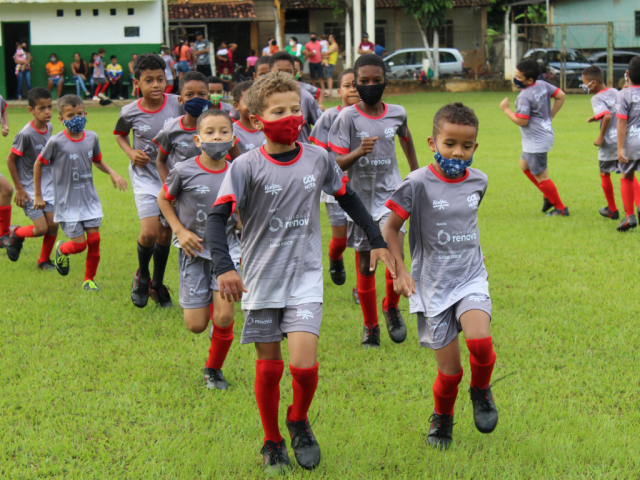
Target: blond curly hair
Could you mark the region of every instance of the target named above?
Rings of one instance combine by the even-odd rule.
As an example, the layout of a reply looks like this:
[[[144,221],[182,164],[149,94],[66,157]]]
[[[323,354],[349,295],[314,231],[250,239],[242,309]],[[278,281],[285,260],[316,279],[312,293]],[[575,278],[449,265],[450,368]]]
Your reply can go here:
[[[296,92],[300,97],[300,87],[290,74],[282,72],[272,72],[257,79],[248,91],[245,101],[252,115],[262,115],[267,105],[269,97],[276,93]]]

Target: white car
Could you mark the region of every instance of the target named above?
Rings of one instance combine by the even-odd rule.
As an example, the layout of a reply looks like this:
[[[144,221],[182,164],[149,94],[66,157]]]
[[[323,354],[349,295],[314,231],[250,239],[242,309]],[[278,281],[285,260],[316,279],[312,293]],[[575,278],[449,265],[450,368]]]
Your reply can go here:
[[[387,67],[387,71],[393,74],[397,74],[402,73],[405,68],[409,71],[422,70],[422,62],[423,58],[427,58],[425,48],[408,48],[395,51],[387,56],[383,59]],[[456,74],[464,74],[465,66],[463,58],[459,51],[454,48],[439,48],[440,66],[440,72],[442,76],[448,76]],[[432,56],[434,49],[430,49]]]

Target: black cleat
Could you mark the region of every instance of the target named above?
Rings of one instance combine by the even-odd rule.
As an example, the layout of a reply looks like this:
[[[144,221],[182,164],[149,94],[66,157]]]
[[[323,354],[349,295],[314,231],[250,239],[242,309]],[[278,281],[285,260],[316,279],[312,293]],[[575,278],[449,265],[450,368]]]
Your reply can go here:
[[[147,305],[149,297],[149,279],[146,283],[142,281],[139,276],[139,272],[138,270],[134,276],[131,291],[131,298],[134,305],[139,308],[143,308]]]
[[[443,450],[447,450],[452,442],[452,435],[454,423],[454,415],[439,415],[434,412],[429,419],[430,425],[430,430],[428,436],[428,440],[429,444],[436,448]]]
[[[619,225],[618,224],[617,230],[623,232],[637,227],[637,223],[635,215],[628,215],[630,216],[625,216],[625,217]]]
[[[607,206],[600,209],[599,212],[601,216],[615,220],[619,219],[619,211],[617,210],[613,213],[608,206]]]
[[[44,271],[56,270],[55,266],[51,260],[47,260],[47,261],[39,263],[38,265],[38,269]]]
[[[545,197],[543,200],[543,203],[542,212],[545,213],[551,209],[552,207],[553,209],[553,205],[550,201],[550,200]]]
[[[343,258],[340,258],[340,260],[334,260],[330,259],[330,267],[329,272],[332,280],[334,284],[339,285],[343,285],[346,280],[346,272],[344,266]]]
[[[311,470],[315,468],[319,465],[321,458],[320,448],[316,439],[311,429],[308,419],[301,421],[291,422],[287,419],[286,424],[291,437],[291,445],[294,450],[295,457],[299,465],[306,470]]]
[[[562,210],[558,210],[560,209],[555,208],[550,212],[545,215],[547,216],[564,216],[568,217],[570,215],[568,207],[566,207]]]
[[[380,329],[379,325],[375,325],[374,327],[370,327],[364,324],[362,344],[363,348],[380,348]]]
[[[152,287],[150,289],[150,296],[152,300],[162,308],[172,308],[173,306],[168,288],[164,285],[160,285],[162,286],[156,288]]]
[[[277,443],[271,440],[267,440],[264,444],[260,452],[263,456],[263,468],[265,472],[270,475],[279,475],[284,474],[291,470],[290,462],[284,437],[280,442]]]
[[[24,239],[15,235],[15,230],[20,227],[16,225],[10,227],[9,240],[5,244],[5,248],[7,252],[8,257],[12,262],[16,262],[19,258],[23,245]]]
[[[493,432],[497,425],[498,421],[498,412],[496,408],[492,393],[491,386],[490,386],[485,389],[478,389],[471,386],[469,391],[473,406],[475,427],[482,433],[489,433]]]
[[[398,308],[396,307],[389,307],[388,311],[383,310],[389,336],[394,343],[402,343],[406,338],[407,332],[404,320]]]
[[[10,241],[10,237],[7,233],[7,235],[0,236],[0,249],[2,249],[6,248],[6,246]]]
[[[55,260],[55,266],[57,270],[60,275],[65,276],[69,274],[70,268],[70,263],[69,256],[61,253],[60,248],[65,241],[61,240],[56,243],[55,248],[56,255]]]
[[[222,371],[206,367],[204,369],[204,378],[207,388],[209,389],[228,390],[228,386],[224,378]]]
[[[359,296],[357,291],[357,287],[354,287],[352,291],[353,299],[354,297],[354,301],[357,305],[361,305],[360,304]]]

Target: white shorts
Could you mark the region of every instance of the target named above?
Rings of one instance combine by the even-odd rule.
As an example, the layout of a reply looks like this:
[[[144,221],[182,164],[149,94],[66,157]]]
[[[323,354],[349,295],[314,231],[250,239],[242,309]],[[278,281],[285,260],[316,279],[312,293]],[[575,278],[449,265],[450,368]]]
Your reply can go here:
[[[299,305],[277,308],[254,310],[245,310],[245,319],[240,344],[261,343],[281,342],[288,333],[299,332],[305,332],[312,333],[319,337],[319,333],[322,319],[322,303],[309,303]]]
[[[157,197],[152,195],[146,194],[138,194],[134,196],[139,217],[140,220],[151,217],[156,216],[160,216],[160,209],[157,201]]]
[[[85,230],[91,228],[97,228],[102,226],[100,218],[82,221],[74,222],[59,222],[60,227],[66,236],[70,239],[76,238],[84,234]]]

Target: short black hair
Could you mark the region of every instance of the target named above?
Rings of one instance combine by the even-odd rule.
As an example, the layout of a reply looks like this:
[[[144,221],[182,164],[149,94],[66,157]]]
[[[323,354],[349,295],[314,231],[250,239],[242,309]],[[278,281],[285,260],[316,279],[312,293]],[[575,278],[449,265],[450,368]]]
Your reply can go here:
[[[296,37],[295,37],[291,37],[290,40],[294,40],[297,44],[298,40]]]
[[[250,49],[250,56],[255,56],[256,53],[254,49]]]
[[[516,69],[521,72],[524,76],[526,80],[530,79],[537,80],[540,75],[540,67],[537,61],[533,58],[529,58],[521,61],[516,65]]]
[[[161,70],[164,72],[166,65],[164,60],[158,55],[154,53],[141,54],[135,61],[134,64],[134,77],[139,80],[143,71],[150,70]]]
[[[361,67],[368,66],[380,67],[386,80],[386,67],[384,62],[381,57],[375,54],[370,54],[365,54],[360,56],[356,61],[353,68],[355,72],[355,76],[357,80],[358,75],[358,71]]]
[[[203,73],[195,71],[189,71],[183,75],[179,82],[179,92],[181,93],[184,87],[188,82],[193,81],[201,81],[205,86],[208,91],[208,83],[207,79]]]
[[[116,55],[112,55],[110,58],[110,60],[116,59],[117,61],[117,57]]]
[[[215,76],[211,76],[206,79],[206,83],[209,84],[221,84],[223,83],[221,79],[219,77]]]
[[[209,109],[200,115],[197,120],[197,132],[199,135],[202,121],[206,118],[212,116],[219,116],[223,117],[228,120],[231,127],[233,127],[233,122],[231,118],[227,112],[223,110],[219,109]]]
[[[250,89],[254,82],[253,80],[247,80],[240,83],[235,86],[232,93],[234,102],[239,103],[243,93]]]
[[[295,69],[294,60],[292,56],[288,52],[284,51],[279,51],[268,57],[269,69],[272,69],[274,64],[279,61],[285,61],[290,62],[293,68]]]
[[[27,99],[28,97],[28,106],[34,108],[39,100],[52,99],[52,95],[46,88],[40,87],[35,87],[28,91]]]
[[[57,58],[58,58],[58,55],[56,53],[52,53],[51,52],[50,57],[53,56]]]
[[[600,67],[596,65],[591,66],[586,68],[582,71],[582,76],[587,78],[591,80],[595,80],[597,83],[604,84],[604,76],[603,72]]]
[[[629,74],[628,75],[631,82],[635,85],[640,85],[640,56],[635,56],[630,60],[628,67]]]
[[[479,126],[479,121],[473,110],[460,102],[455,102],[441,107],[435,114],[433,122],[433,136],[436,137],[443,124],[448,123],[459,125],[473,126],[477,130]]]
[[[257,71],[258,67],[264,64],[266,64],[268,65],[270,60],[270,56],[263,56],[259,57],[254,66]]]
[[[57,109],[60,115],[63,115],[63,111],[65,107],[77,107],[78,105],[82,105],[84,109],[84,102],[79,96],[71,94],[66,94],[68,95],[64,95],[57,100]]]
[[[271,42],[271,43],[272,46],[276,46],[277,44],[277,42],[274,38]]]
[[[337,87],[340,88],[341,82],[344,76],[348,74],[353,74],[355,78],[355,70],[352,68],[348,68],[343,70],[342,70],[338,76],[337,81]]]

